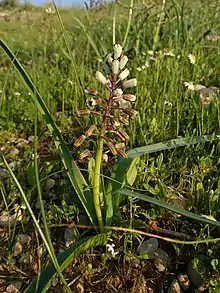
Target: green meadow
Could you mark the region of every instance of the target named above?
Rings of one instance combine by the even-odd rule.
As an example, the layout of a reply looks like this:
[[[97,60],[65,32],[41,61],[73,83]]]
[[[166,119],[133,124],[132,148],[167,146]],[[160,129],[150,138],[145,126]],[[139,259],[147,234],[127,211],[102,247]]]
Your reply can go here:
[[[159,0],[125,1],[92,5],[85,8],[60,8],[51,3],[44,7],[17,4],[9,1],[0,7],[0,255],[0,292],[124,292],[159,292],[220,292],[220,181],[219,177],[220,127],[220,10],[219,0]]]

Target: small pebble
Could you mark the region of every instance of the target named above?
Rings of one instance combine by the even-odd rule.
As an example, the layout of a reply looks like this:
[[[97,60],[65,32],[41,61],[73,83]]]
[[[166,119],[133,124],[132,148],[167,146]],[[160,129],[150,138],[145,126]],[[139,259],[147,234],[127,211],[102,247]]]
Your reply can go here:
[[[20,242],[16,242],[12,249],[13,255],[14,256],[16,257],[17,256],[21,254],[22,252],[22,248],[23,250],[21,243]]]
[[[14,282],[8,286],[7,285],[6,292],[9,293],[18,293],[20,290],[22,286],[22,282],[18,281],[16,281]]]
[[[16,241],[20,242],[22,244],[29,244],[31,240],[31,237],[29,235],[25,234],[18,234],[16,237]]]
[[[168,293],[182,293],[181,287],[180,286],[177,280],[175,278],[170,285],[168,291]]]
[[[19,154],[19,150],[16,148],[15,148],[10,152],[9,156],[15,156]]]
[[[177,278],[179,282],[179,283],[183,290],[188,290],[190,286],[190,283],[188,275],[179,274]]]
[[[170,261],[168,254],[164,251],[162,249],[158,248],[159,249],[155,252],[154,257],[153,263],[156,268],[159,272],[163,272],[169,267]]]
[[[139,255],[144,257],[145,254],[148,258],[150,257],[151,259],[158,248],[158,240],[155,238],[151,238],[143,242],[140,246],[138,250]]]

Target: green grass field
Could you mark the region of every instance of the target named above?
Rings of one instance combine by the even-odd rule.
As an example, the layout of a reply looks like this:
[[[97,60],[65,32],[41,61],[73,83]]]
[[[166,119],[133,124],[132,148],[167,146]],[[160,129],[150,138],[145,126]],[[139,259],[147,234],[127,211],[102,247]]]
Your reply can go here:
[[[219,231],[220,209],[219,153],[220,123],[220,10],[219,0],[179,0],[137,1],[106,4],[89,10],[83,8],[59,9],[52,5],[45,7],[21,6],[0,8],[0,35],[1,39],[0,66],[0,192],[0,292],[10,292],[8,286],[17,286],[19,292],[157,292],[220,292],[220,235]],[[92,125],[104,130],[101,116],[77,116],[77,110],[88,109],[89,96],[84,92],[86,87],[99,91],[107,98],[105,87],[97,81],[96,70],[104,73],[103,67],[115,44],[120,44],[129,60],[127,66],[130,72],[129,78],[137,78],[137,86],[124,92],[137,96],[132,106],[139,113],[123,127],[129,136],[125,149],[129,158],[121,158],[108,153],[108,161],[102,161],[102,144],[107,145],[107,140],[99,132],[89,138],[77,149],[73,143]],[[188,275],[190,288],[185,288],[179,280],[183,291],[171,289],[179,274]],[[157,241],[155,251],[150,252],[148,246],[141,255],[140,249],[150,237]],[[160,249],[165,253],[168,261],[160,260],[166,268],[160,271],[155,263]],[[79,160],[84,149],[89,149],[94,158]],[[118,143],[119,139],[111,131],[111,142]],[[95,111],[102,111],[102,106]]]

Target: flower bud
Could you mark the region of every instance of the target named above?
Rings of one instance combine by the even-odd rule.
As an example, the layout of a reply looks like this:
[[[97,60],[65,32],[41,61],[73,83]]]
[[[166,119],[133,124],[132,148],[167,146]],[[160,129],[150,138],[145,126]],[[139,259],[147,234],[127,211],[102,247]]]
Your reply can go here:
[[[113,97],[121,96],[123,93],[123,91],[119,88],[113,91]]]
[[[137,85],[137,81],[136,78],[134,78],[123,82],[123,88],[128,88],[135,87]]]
[[[120,60],[119,67],[120,70],[122,70],[126,65],[128,61],[128,57],[124,55]]]
[[[118,74],[119,70],[119,61],[118,60],[114,60],[112,63],[112,68],[111,66],[112,69],[112,73],[115,74],[113,75]]]
[[[120,76],[118,76],[121,81],[125,79],[126,79],[130,72],[128,69],[126,69],[122,71],[119,75]]]
[[[123,94],[123,99],[130,102],[134,102],[136,100],[136,96],[131,94],[125,94],[124,96]]]
[[[97,126],[94,125],[90,126],[90,127],[85,133],[86,138],[87,137],[91,136],[94,132],[96,128],[96,127]]]
[[[89,109],[84,109],[86,110],[78,110],[76,111],[79,116],[85,115],[89,115],[91,113]]]
[[[79,159],[82,160],[86,158],[87,157],[91,157],[92,156],[91,152],[87,149],[85,150],[81,153],[79,155]]]
[[[74,147],[76,147],[76,148],[80,146],[81,144],[82,146],[82,143],[86,140],[86,136],[84,135],[82,135],[77,139],[76,140],[74,143]]]
[[[117,155],[117,152],[113,144],[114,143],[108,142],[107,144],[109,149],[113,155]]]
[[[115,60],[119,58],[121,56],[122,52],[122,47],[118,44],[117,43],[114,47],[113,51],[114,53],[114,58]]]
[[[137,116],[138,112],[136,110],[127,108],[124,108],[123,111],[124,113],[132,117],[133,115],[133,117],[136,116]]]
[[[101,72],[97,71],[95,77],[96,75],[96,79],[102,84],[105,85],[107,81],[103,74]]]

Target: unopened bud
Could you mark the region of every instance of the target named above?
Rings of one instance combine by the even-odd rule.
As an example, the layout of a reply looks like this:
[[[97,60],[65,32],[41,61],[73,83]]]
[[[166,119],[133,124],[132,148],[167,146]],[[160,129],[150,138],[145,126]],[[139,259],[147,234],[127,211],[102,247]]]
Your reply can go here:
[[[95,77],[96,75],[96,79],[102,84],[105,85],[107,81],[103,74],[101,72],[97,71]]]
[[[76,140],[74,143],[74,147],[76,147],[76,148],[80,146],[81,144],[82,146],[82,143],[86,140],[86,136],[84,135],[82,135],[77,139]]]
[[[123,99],[130,102],[134,102],[136,100],[136,96],[131,94],[125,94],[124,96],[123,94]]]
[[[113,51],[114,51],[114,58],[115,60],[119,58],[121,56],[122,52],[122,48],[119,44],[115,44]]]
[[[109,149],[113,155],[117,155],[117,152],[113,144],[114,143],[108,142],[107,144]]]
[[[85,150],[81,153],[79,155],[79,159],[82,160],[88,157],[91,157],[92,156],[91,152],[87,149]]]
[[[123,91],[119,88],[113,91],[113,95],[114,97],[121,96],[123,93]]]
[[[128,57],[124,55],[120,60],[119,67],[120,70],[122,70],[126,65],[128,61]]]
[[[94,132],[96,128],[96,127],[97,126],[94,125],[90,126],[90,127],[85,133],[86,138],[87,137],[91,136]]]
[[[130,72],[127,68],[126,69],[122,71],[119,75],[120,76],[118,76],[121,81],[125,79],[126,79]]]
[[[119,70],[119,61],[118,60],[114,60],[112,63],[112,73],[115,74],[113,75],[118,74]]]
[[[123,88],[128,88],[135,87],[137,85],[137,81],[136,78],[134,78],[123,82]]]
[[[91,113],[89,109],[84,109],[86,110],[77,110],[77,113],[79,116],[88,115]]]
[[[132,109],[127,108],[123,109],[123,112],[132,117],[137,116],[138,112],[137,111],[133,109]]]

